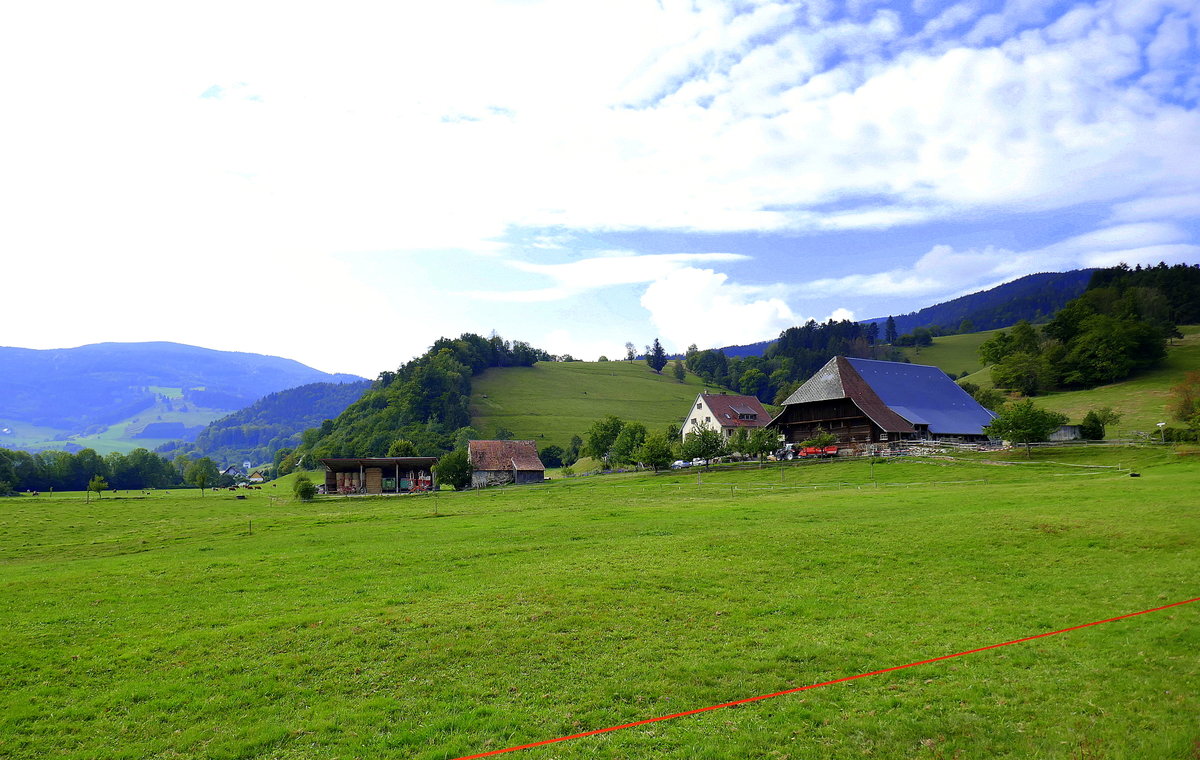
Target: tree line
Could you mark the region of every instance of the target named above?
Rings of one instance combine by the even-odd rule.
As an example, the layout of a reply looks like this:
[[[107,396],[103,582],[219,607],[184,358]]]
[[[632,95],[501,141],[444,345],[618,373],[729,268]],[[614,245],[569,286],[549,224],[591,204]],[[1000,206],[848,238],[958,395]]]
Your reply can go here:
[[[762,356],[728,357],[719,349],[700,351],[694,345],[689,347],[685,359],[687,368],[710,384],[729,388],[744,395],[753,395],[765,403],[780,403],[830,359],[838,355],[896,361],[906,361],[901,352],[880,342],[880,327],[878,323],[863,323],[846,320],[821,323],[811,320],[802,326],[792,327],[781,332],[779,338],[767,347]]]
[[[98,480],[107,488],[126,490],[175,487],[186,484],[202,487],[219,484],[220,476],[216,464],[209,458],[196,459],[184,456],[169,460],[144,448],[138,448],[127,454],[112,452],[102,456],[92,449],[86,448],[74,453],[63,451],[48,451],[33,453],[17,450],[0,449],[0,495],[31,491],[75,491],[98,490],[94,487]]]

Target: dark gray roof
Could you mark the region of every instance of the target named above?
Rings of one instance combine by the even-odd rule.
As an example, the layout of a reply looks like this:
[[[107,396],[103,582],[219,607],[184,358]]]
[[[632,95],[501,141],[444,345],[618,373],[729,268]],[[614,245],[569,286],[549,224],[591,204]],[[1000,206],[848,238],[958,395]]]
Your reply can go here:
[[[832,400],[846,397],[841,378],[836,357],[828,362],[783,402],[785,406],[792,404]]]
[[[846,358],[850,365],[889,408],[913,424],[927,425],[931,433],[954,435],[983,435],[982,428],[991,423],[995,415],[980,405],[940,369],[931,366],[853,358]]]

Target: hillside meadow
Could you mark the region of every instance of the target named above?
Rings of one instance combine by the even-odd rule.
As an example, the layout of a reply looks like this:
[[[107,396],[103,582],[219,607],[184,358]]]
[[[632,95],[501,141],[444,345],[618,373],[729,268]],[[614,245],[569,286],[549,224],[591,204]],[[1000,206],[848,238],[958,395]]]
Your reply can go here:
[[[1077,422],[1091,409],[1106,406],[1123,413],[1116,431],[1108,431],[1111,438],[1114,434],[1129,435],[1135,432],[1154,434],[1158,429],[1155,423],[1164,422],[1174,426],[1181,426],[1167,411],[1171,388],[1180,383],[1188,372],[1200,370],[1200,326],[1193,325],[1179,328],[1185,337],[1174,341],[1168,349],[1168,356],[1160,367],[1141,373],[1125,381],[1088,390],[1054,393],[1038,397],[1037,402],[1040,406],[1067,414],[1071,420]]]
[[[653,432],[671,424],[680,426],[697,394],[707,389],[720,391],[689,372],[682,384],[671,374],[670,362],[661,374],[654,373],[645,362],[608,361],[604,362],[539,362],[530,367],[492,368],[473,380],[470,407],[472,423],[484,436],[492,436],[499,425],[512,430],[518,439],[535,439],[539,447],[552,444],[566,447],[574,435],[583,436],[592,423],[608,414],[642,422]]]
[[[636,474],[559,480],[541,486],[421,497],[288,499],[286,484],[249,493],[141,492],[86,503],[82,494],[0,499],[0,680],[0,755],[15,758],[454,758],[759,695],[994,644],[1200,596],[1199,458],[1193,449],[1151,448],[1000,453],[961,460],[840,461],[663,475]],[[852,757],[1191,758],[1200,739],[1200,602],[978,654],[745,705],[516,753],[510,757],[767,758]]]

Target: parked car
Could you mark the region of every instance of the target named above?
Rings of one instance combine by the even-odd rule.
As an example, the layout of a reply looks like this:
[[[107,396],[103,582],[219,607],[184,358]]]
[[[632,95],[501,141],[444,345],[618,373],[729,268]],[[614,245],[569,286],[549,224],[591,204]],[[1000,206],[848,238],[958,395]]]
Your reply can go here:
[[[679,469],[689,467],[691,466],[691,462],[684,460],[676,460],[670,465],[671,469]]]
[[[710,463],[706,459],[697,457],[699,458],[695,458],[691,461],[691,465],[696,466],[706,466]]]

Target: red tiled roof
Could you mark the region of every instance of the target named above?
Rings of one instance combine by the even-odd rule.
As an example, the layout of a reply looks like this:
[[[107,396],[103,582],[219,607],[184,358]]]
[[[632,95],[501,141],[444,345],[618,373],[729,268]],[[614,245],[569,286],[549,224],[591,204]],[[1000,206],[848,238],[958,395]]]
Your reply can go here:
[[[470,440],[468,444],[468,455],[474,470],[498,471],[544,471],[545,468],[537,454],[535,442],[531,440]]]
[[[721,427],[763,427],[769,422],[770,416],[757,398],[753,396],[722,394],[701,394],[701,397],[714,414],[714,421]],[[751,414],[756,415],[756,419],[740,419],[740,414]]]

